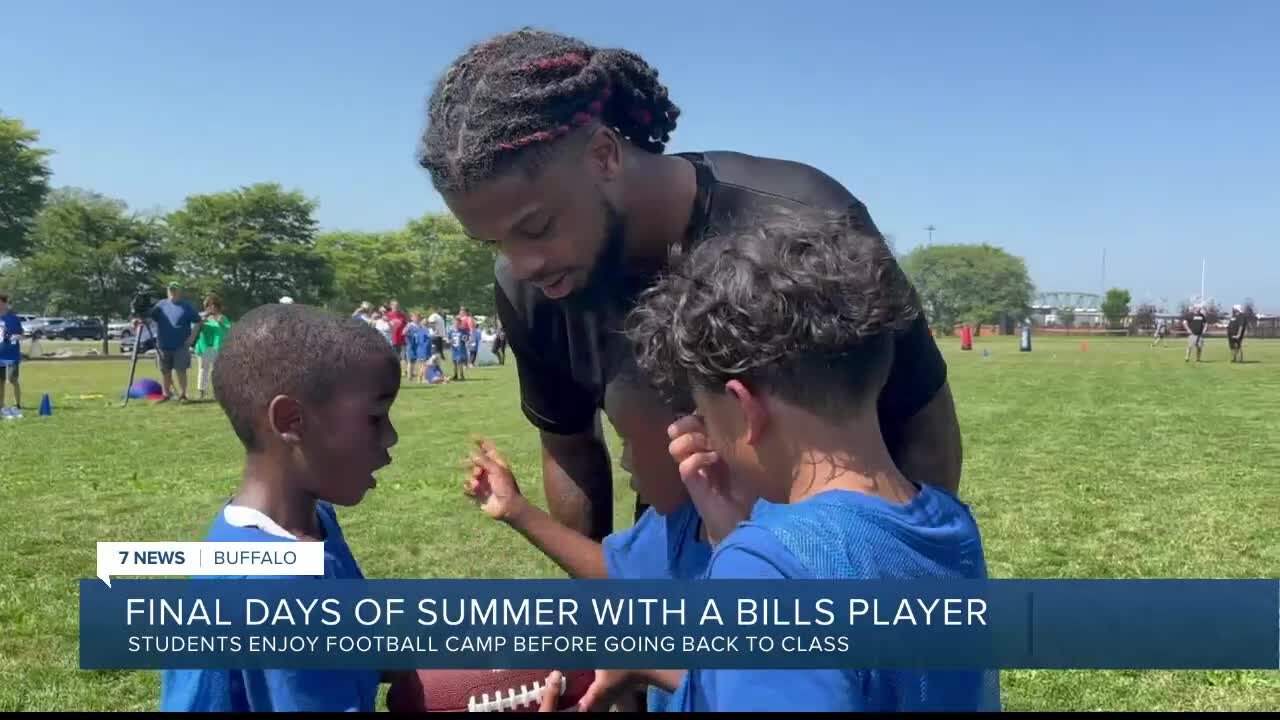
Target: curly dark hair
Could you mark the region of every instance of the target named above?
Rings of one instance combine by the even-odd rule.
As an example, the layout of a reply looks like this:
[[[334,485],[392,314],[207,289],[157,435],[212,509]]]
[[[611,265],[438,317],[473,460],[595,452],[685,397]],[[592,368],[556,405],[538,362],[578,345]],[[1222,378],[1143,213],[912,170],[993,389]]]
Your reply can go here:
[[[907,328],[919,313],[914,291],[882,239],[861,232],[848,215],[814,211],[796,212],[778,210],[765,217],[748,218],[735,229],[704,240],[643,295],[628,318],[626,332],[635,347],[638,366],[676,400],[695,390],[722,392],[726,382],[736,378],[756,392],[768,392],[826,418],[840,420],[878,394],[888,377],[893,356],[894,334]]]
[[[519,162],[526,171],[535,172],[550,155],[555,141],[600,121],[639,148],[654,153],[663,153],[680,113],[657,78],[659,74],[638,55],[627,50],[598,48],[577,39],[554,33],[526,28],[494,37],[473,46],[453,62],[437,81],[428,105],[428,122],[419,153],[419,164],[430,172],[437,191],[465,190],[495,176]]]

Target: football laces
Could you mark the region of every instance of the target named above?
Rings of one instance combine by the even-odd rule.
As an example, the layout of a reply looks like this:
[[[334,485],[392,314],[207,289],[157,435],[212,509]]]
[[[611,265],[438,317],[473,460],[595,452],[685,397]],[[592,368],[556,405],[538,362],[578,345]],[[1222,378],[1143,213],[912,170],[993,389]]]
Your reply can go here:
[[[491,697],[489,693],[480,694],[479,698],[472,696],[468,699],[468,712],[494,712],[513,711],[521,707],[541,702],[544,685],[542,682],[535,682],[531,685],[522,684],[517,692],[515,687],[497,691]],[[563,675],[560,679],[558,694],[563,695],[567,688],[567,680]]]

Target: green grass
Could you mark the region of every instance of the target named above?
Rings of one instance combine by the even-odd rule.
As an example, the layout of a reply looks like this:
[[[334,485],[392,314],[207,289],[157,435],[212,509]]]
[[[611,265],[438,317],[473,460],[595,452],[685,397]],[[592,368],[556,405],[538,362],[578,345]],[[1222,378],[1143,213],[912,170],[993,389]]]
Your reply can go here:
[[[1014,339],[982,337],[973,352],[958,352],[958,339],[943,339],[965,436],[964,494],[981,522],[993,576],[1029,578],[1217,578],[1280,577],[1280,453],[1280,341],[1252,341],[1248,347],[1250,364],[1230,365],[1224,341],[1214,339],[1201,366],[1183,364],[1181,344],[1153,350],[1145,340],[1096,340],[1038,338],[1033,353],[1018,353]],[[214,404],[118,407],[129,364],[105,361],[27,363],[22,370],[27,418],[0,424],[6,550],[0,558],[0,710],[151,710],[157,707],[158,681],[155,673],[79,671],[77,579],[94,576],[95,540],[197,540],[237,481],[238,446]],[[472,430],[491,435],[513,461],[527,494],[540,499],[536,437],[518,412],[514,366],[471,371],[468,383],[405,390],[392,413],[401,437],[377,490],[342,518],[354,550],[370,577],[557,577],[557,568],[507,530],[483,519],[461,494],[458,466]],[[1015,710],[1275,709],[1280,706],[1280,672],[1184,672],[1011,671],[1004,674],[1005,707]],[[620,470],[616,476],[618,526],[627,525],[631,494]],[[40,419],[34,409],[45,391],[53,399],[54,416]]]

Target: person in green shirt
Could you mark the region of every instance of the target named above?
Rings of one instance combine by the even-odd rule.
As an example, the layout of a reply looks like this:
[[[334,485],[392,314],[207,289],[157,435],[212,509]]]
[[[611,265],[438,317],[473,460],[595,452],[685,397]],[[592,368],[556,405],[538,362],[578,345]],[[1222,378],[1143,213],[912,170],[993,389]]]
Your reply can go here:
[[[195,352],[198,359],[198,392],[201,400],[206,399],[206,392],[210,384],[211,374],[220,348],[231,325],[230,321],[223,312],[222,301],[215,293],[205,298],[203,319],[195,347]]]

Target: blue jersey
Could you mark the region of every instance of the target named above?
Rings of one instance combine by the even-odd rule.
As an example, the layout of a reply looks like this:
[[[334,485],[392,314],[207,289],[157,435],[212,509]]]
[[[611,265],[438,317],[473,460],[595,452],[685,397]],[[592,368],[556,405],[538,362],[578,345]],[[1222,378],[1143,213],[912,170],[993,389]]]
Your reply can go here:
[[[609,535],[603,540],[603,547],[608,577],[615,579],[697,579],[705,573],[712,554],[712,546],[701,538],[702,521],[692,502],[688,502],[666,516],[658,514],[652,507],[648,508],[632,528]],[[670,694],[658,688],[650,688],[648,695],[649,712],[659,712],[669,706]]]
[[[339,711],[374,712],[381,677],[379,672],[328,670],[196,670],[165,670],[161,676],[161,711],[214,712],[322,712]],[[263,515],[247,508],[228,506],[217,518],[207,536],[209,542],[292,542],[296,541]],[[363,575],[345,540],[332,507],[322,502],[317,511],[325,536],[325,579],[363,579]],[[206,577],[194,581],[250,580],[244,577],[222,578]]]
[[[711,556],[711,546],[700,538],[701,520],[692,502],[687,502],[679,508],[664,517],[650,506],[632,528],[609,535],[602,542],[608,576],[615,579],[697,579],[704,574]]]
[[[21,354],[19,337],[23,332],[22,322],[16,313],[10,311],[0,317],[0,365],[20,364]]]
[[[426,360],[429,356],[430,337],[428,331],[418,324],[412,323],[406,327],[405,336],[409,359],[413,361]]]
[[[979,531],[966,506],[944,491],[924,486],[913,500],[900,506],[863,493],[840,490],[826,491],[795,504],[757,503],[750,518],[719,544],[705,576],[710,579],[985,579],[986,567]],[[978,671],[897,671],[843,668],[816,670],[700,670],[687,672],[668,709],[680,711],[964,711],[999,710],[998,673]]]
[[[454,362],[464,362],[468,360],[469,356],[466,344],[467,336],[456,329],[450,332],[450,344],[452,348],[452,355]]]

